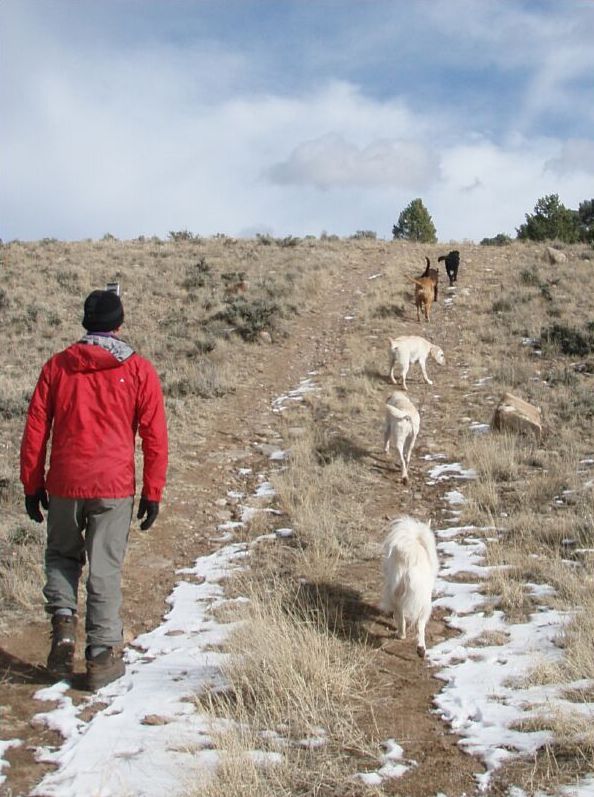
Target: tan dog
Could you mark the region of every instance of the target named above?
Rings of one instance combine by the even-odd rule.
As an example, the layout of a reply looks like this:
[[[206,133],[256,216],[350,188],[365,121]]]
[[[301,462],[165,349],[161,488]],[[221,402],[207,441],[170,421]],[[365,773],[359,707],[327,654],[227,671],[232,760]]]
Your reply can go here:
[[[430,259],[426,256],[426,268],[423,274],[418,278],[429,278],[433,280],[434,286],[434,301],[438,301],[438,290],[439,274],[439,270],[431,267]]]
[[[427,375],[426,366],[427,359],[431,356],[439,365],[445,365],[445,357],[442,349],[422,337],[414,335],[407,335],[389,339],[390,371],[390,379],[396,385],[395,372],[398,365],[404,391],[407,391],[406,378],[410,365],[418,362],[425,380],[429,384],[433,384]]]
[[[386,403],[385,407],[386,413],[384,431],[384,452],[388,455],[391,443],[398,453],[402,470],[402,484],[408,484],[408,467],[413,449],[416,441],[420,426],[420,416],[415,406],[402,391],[394,391]]]
[[[436,286],[433,280],[429,277],[414,278],[409,277],[410,280],[415,283],[415,301],[417,312],[417,319],[420,323],[420,311],[422,306],[426,322],[430,321],[431,308],[435,297]]]

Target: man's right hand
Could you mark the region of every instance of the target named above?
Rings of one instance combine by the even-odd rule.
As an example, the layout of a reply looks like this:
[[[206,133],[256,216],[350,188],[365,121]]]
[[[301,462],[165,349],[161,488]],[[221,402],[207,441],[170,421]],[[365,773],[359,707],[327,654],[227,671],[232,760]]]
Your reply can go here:
[[[148,530],[154,523],[159,513],[159,502],[155,501],[151,501],[142,496],[140,499],[137,517],[139,519],[145,518],[140,525],[140,529],[144,531]]]
[[[33,520],[39,523],[43,522],[44,517],[40,510],[40,504],[46,510],[48,509],[49,505],[47,493],[44,489],[40,489],[34,495],[25,495],[25,506],[28,516]]]

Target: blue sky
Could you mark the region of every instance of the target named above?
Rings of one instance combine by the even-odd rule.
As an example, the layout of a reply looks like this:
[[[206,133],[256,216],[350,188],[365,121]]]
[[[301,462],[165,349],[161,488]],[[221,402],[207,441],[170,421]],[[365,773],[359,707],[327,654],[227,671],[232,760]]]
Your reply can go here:
[[[402,208],[420,196],[434,219],[440,241],[478,239],[504,232],[512,235],[540,196],[556,192],[569,208],[594,195],[594,0],[543,2],[495,0],[100,0],[1,0],[0,5],[0,145],[1,151],[0,238],[11,240],[100,238],[107,231],[123,239],[187,229],[201,235],[318,234],[323,230],[345,236],[366,228],[387,239]]]

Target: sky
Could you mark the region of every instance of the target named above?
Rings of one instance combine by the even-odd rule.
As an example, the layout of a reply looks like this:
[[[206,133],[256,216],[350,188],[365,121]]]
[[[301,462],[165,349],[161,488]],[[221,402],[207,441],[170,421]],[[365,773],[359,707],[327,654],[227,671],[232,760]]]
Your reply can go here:
[[[4,240],[99,238],[108,233],[126,239],[185,230],[205,236],[223,233],[235,237],[337,234],[344,237],[368,229],[389,240],[401,210],[419,196],[431,215],[440,241],[479,240],[502,232],[512,236],[540,197],[555,192],[568,208],[594,196],[594,0],[223,0],[0,0],[0,237]]]

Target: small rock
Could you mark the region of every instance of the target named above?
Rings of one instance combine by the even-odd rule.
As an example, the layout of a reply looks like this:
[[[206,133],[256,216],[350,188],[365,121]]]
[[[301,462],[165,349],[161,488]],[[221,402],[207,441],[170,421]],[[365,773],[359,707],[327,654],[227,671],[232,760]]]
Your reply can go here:
[[[543,257],[546,261],[553,265],[564,263],[567,261],[567,255],[563,252],[553,247],[546,247]]]
[[[144,725],[154,726],[158,726],[167,724],[171,722],[170,718],[155,714],[144,715],[140,723]]]
[[[282,450],[279,446],[267,443],[257,443],[253,445],[258,451],[268,457],[269,457],[273,454]]]
[[[491,426],[495,430],[533,434],[538,441],[542,434],[542,426],[541,409],[520,398],[509,393],[504,393],[495,410]]]

